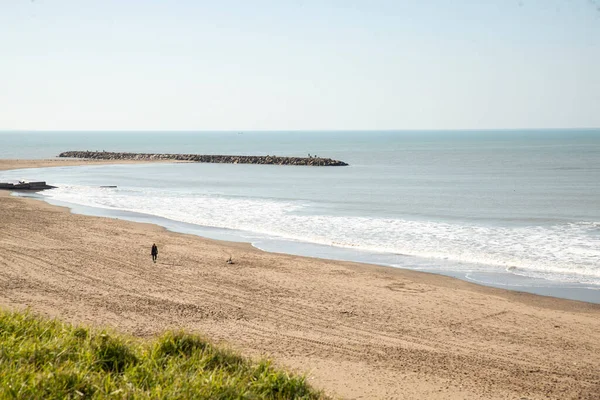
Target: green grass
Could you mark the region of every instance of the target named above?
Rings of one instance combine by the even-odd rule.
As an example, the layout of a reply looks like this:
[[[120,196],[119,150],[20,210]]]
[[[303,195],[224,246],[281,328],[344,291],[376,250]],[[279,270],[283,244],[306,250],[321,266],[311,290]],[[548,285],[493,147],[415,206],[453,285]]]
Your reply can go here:
[[[151,342],[104,331],[97,331],[37,317],[29,313],[7,312],[0,310],[0,399],[228,399],[322,399],[324,395],[309,387],[303,376],[296,376],[272,367],[268,361],[253,362],[231,351],[219,348],[200,337],[181,332],[168,332]]]

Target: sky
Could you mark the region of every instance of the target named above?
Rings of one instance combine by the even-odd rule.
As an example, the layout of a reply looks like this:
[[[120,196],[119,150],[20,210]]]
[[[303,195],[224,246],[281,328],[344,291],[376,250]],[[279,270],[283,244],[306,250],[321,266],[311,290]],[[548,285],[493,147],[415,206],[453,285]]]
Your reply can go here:
[[[352,130],[596,128],[600,127],[600,0],[219,0],[0,0],[0,130]]]

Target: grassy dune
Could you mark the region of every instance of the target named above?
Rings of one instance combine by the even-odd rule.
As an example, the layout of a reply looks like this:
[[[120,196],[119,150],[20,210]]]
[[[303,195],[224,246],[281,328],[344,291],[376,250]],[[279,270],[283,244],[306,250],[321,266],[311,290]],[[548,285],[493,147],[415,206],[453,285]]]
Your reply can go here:
[[[324,398],[323,394],[310,388],[304,378],[273,368],[268,361],[253,362],[230,351],[222,349],[197,336],[179,332],[169,332],[154,341],[146,341],[103,331],[96,331],[34,316],[29,313],[7,312],[0,310],[0,399],[102,399],[106,398],[155,399],[317,399]]]

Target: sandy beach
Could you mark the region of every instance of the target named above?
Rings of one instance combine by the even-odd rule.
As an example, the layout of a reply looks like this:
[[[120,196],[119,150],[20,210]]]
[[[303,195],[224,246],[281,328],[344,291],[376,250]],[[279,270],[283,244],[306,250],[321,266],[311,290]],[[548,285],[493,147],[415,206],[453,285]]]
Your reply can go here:
[[[71,322],[110,327],[141,337],[151,337],[170,327],[201,333],[218,342],[225,343],[249,356],[270,356],[277,364],[308,374],[310,383],[336,397],[358,399],[596,399],[600,398],[600,305],[540,296],[485,287],[447,277],[399,269],[262,252],[246,244],[222,242],[171,232],[155,225],[70,214],[68,209],[52,206],[40,201],[15,197],[0,190],[0,308],[25,309]],[[81,160],[0,160],[0,169],[89,164]],[[151,262],[150,249],[153,242],[159,246],[158,263]],[[230,256],[235,264],[225,263]]]

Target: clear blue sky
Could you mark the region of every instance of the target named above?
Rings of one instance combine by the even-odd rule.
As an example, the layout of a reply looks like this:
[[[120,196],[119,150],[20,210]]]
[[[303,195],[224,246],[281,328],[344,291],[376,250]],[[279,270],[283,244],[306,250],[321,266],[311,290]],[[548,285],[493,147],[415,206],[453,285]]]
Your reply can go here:
[[[379,0],[214,0],[0,0],[0,130],[123,129],[241,130],[310,129],[442,129],[600,127],[600,0],[433,0],[429,1]]]

